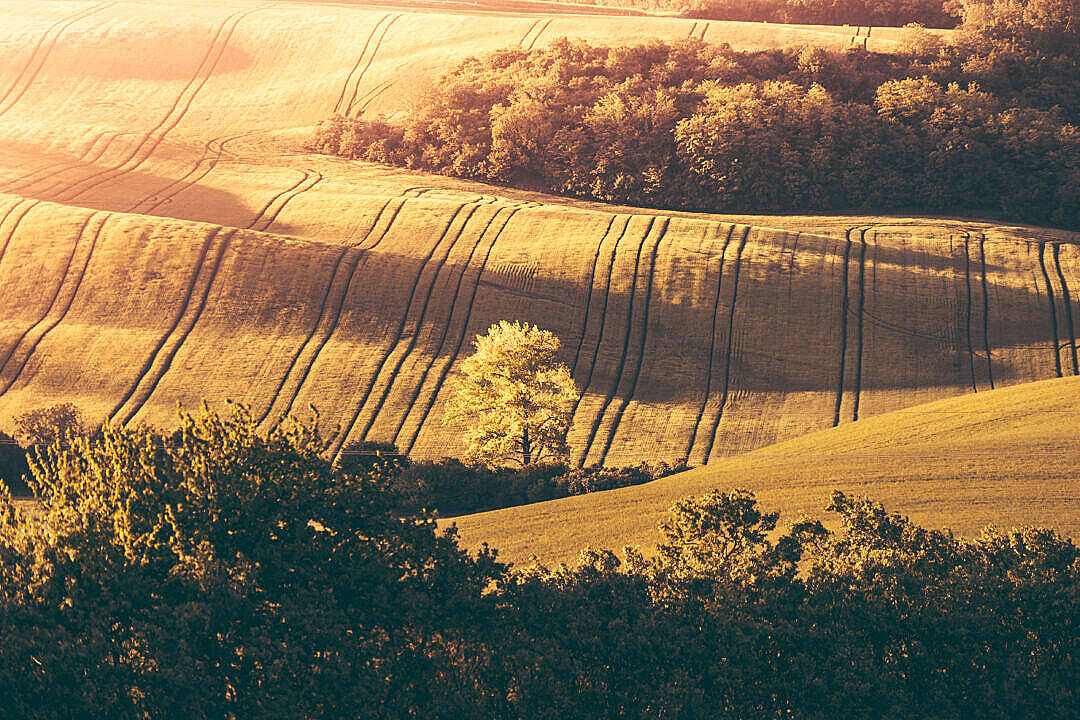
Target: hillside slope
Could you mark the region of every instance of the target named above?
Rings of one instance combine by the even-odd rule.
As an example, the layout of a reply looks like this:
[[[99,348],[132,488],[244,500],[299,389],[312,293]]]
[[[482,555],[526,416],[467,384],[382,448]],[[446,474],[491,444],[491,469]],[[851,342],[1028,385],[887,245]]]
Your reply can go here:
[[[971,535],[990,522],[1006,527],[1022,523],[1051,526],[1075,538],[1080,537],[1080,468],[1075,461],[1080,451],[1080,378],[1070,377],[945,400],[885,414],[859,423],[822,431],[644,485],[453,519],[468,546],[489,542],[508,560],[521,562],[533,553],[546,562],[570,561],[585,545],[614,549],[634,544],[650,550],[659,538],[655,524],[677,498],[714,489],[748,488],[756,492],[764,507],[783,510],[781,524],[793,522],[802,514],[820,517],[833,489],[871,497],[927,526],[945,527]]]
[[[474,335],[500,319],[526,319],[558,333],[582,391],[570,439],[576,463],[687,459],[696,464],[927,400],[1078,372],[1072,307],[1080,284],[1080,252],[1067,233],[946,220],[725,217],[607,207],[312,155],[301,149],[313,125],[333,112],[395,114],[452,62],[500,47],[544,43],[564,33],[614,43],[680,37],[703,24],[668,18],[449,12],[327,3],[0,1],[0,263],[0,428],[25,409],[71,399],[93,416],[171,424],[175,403],[235,397],[267,420],[315,404],[336,448],[360,439],[391,440],[420,458],[458,454],[458,429],[440,424],[447,388]],[[852,29],[712,23],[704,40],[751,48],[813,41],[850,45]]]
[[[503,317],[535,321],[564,339],[563,355],[583,391],[569,439],[579,464],[686,458],[694,465],[932,399],[1078,372],[1072,294],[1080,284],[1080,250],[1074,245],[1020,240],[987,231],[937,238],[886,225],[852,229],[842,238],[656,214],[605,213],[445,191],[412,190],[399,196],[354,196],[350,244],[319,243],[268,233],[260,217],[241,228],[75,208],[0,195],[0,288],[10,301],[0,326],[0,422],[39,404],[72,400],[93,416],[169,425],[177,401],[193,404],[203,397],[244,399],[266,421],[315,404],[328,433],[342,427],[334,446],[363,439],[390,440],[420,458],[455,454],[458,429],[441,425],[448,381],[476,335]]]

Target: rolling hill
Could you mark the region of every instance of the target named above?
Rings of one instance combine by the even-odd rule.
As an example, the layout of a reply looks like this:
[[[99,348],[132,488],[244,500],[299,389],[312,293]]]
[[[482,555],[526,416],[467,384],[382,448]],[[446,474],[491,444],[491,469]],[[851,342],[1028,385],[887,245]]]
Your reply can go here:
[[[613,43],[705,33],[705,40],[746,48],[806,43],[850,47],[854,30],[657,18],[355,5],[346,3],[74,2],[0,2],[0,280],[0,428],[24,410],[71,399],[93,417],[170,424],[176,403],[230,397],[246,401],[265,422],[314,403],[336,449],[361,439],[394,441],[417,457],[455,455],[458,430],[440,424],[446,389],[473,336],[501,318],[529,320],[557,333],[583,393],[570,439],[578,463],[687,459],[697,465],[821,429],[943,397],[1078,373],[1073,311],[1080,251],[1069,233],[942,219],[709,216],[604,206],[312,155],[302,149],[315,123],[334,113],[401,113],[451,62],[503,46],[533,46],[566,34]],[[899,34],[874,28],[869,46],[887,50]]]
[[[1080,446],[1080,378],[1071,377],[1028,384],[929,403],[807,435],[644,485],[455,518],[465,544],[475,547],[488,541],[505,559],[521,563],[533,553],[547,563],[573,560],[583,546],[614,549],[633,544],[651,551],[659,537],[655,525],[674,501],[684,496],[737,487],[752,489],[765,509],[782,510],[781,527],[805,515],[822,518],[832,489],[869,497],[927,527],[945,527],[969,536],[991,522],[1005,528],[1022,523],[1053,527],[1075,539],[1080,536],[1080,499],[1076,491],[1080,470],[1075,462]]]

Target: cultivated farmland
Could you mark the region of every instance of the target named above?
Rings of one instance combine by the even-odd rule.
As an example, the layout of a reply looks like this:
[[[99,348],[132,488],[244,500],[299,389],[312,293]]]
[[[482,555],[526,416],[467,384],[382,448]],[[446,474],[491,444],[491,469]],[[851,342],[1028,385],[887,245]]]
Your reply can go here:
[[[0,282],[5,302],[0,317],[0,427],[24,410],[70,399],[95,418],[170,424],[176,403],[230,397],[247,402],[265,423],[314,403],[336,449],[363,439],[392,441],[419,458],[458,454],[458,430],[440,424],[448,384],[475,335],[499,319],[530,320],[558,334],[582,392],[570,440],[577,463],[688,459],[694,465],[926,401],[1078,372],[1072,315],[1080,258],[1069,234],[949,220],[697,216],[601,206],[316,156],[302,149],[315,123],[333,112],[394,117],[453,61],[503,46],[537,46],[563,34],[616,43],[690,35],[747,49],[806,43],[888,49],[902,38],[897,32],[693,21],[671,18],[447,12],[313,3],[160,3],[4,2],[0,47]]]
[[[1069,377],[943,400],[814,433],[644,485],[455,518],[466,544],[491,543],[507,561],[524,562],[533,554],[546,563],[575,560],[581,547],[620,549],[627,544],[651,553],[660,537],[655,526],[675,501],[688,495],[740,486],[754,491],[765,509],[782,510],[782,528],[805,516],[823,519],[832,489],[869,497],[927,527],[944,527],[972,537],[990,522],[1005,528],[1022,523],[1054,528],[1074,538],[1080,534],[1080,505],[1075,490],[1080,474],[1074,462],[1078,447],[1080,379]]]

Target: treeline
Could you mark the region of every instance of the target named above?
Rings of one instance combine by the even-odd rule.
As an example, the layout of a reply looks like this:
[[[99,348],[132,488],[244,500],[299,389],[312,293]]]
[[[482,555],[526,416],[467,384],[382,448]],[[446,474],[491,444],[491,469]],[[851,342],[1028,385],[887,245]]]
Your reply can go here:
[[[465,61],[446,76],[402,124],[337,117],[321,125],[312,147],[320,152],[600,200],[651,207],[726,212],[908,212],[986,216],[1080,229],[1080,82],[1080,22],[1072,22],[1075,11],[1053,13],[1033,17],[992,15],[966,28],[966,42],[944,48],[931,37],[914,35],[911,55],[880,55],[857,49],[841,53],[813,49],[744,53],[691,41],[610,48],[563,40],[537,51],[508,50]]]
[[[961,11],[960,2],[952,0],[595,0],[596,4],[619,7],[676,12],[701,19],[808,24],[878,26],[897,27],[913,23],[935,28],[951,28],[956,26]]]
[[[428,516],[398,514],[386,490],[396,469],[377,461],[361,473],[341,473],[324,460],[325,445],[313,425],[288,421],[263,436],[245,408],[231,414],[182,414],[179,431],[164,438],[144,428],[107,427],[97,436],[57,442],[32,464],[40,509],[32,519],[0,493],[0,702],[10,717],[211,718],[565,718],[569,717],[880,718],[1073,718],[1080,703],[1080,550],[1050,529],[988,529],[971,541],[923,528],[867,500],[834,493],[828,508],[836,529],[805,519],[780,532],[778,513],[764,511],[748,491],[714,492],[676,502],[663,523],[655,557],[586,548],[573,566],[509,568],[487,547],[472,555],[459,548],[454,530],[439,531]]]
[[[345,473],[363,474],[377,468],[389,477],[385,489],[390,505],[399,513],[405,515],[430,512],[442,517],[462,515],[642,484],[690,469],[685,463],[642,463],[636,466],[606,467],[599,465],[573,468],[563,463],[532,464],[522,467],[489,467],[482,465],[466,465],[454,457],[433,461],[414,461],[398,452],[393,444],[366,442],[347,446],[338,462],[338,468]]]

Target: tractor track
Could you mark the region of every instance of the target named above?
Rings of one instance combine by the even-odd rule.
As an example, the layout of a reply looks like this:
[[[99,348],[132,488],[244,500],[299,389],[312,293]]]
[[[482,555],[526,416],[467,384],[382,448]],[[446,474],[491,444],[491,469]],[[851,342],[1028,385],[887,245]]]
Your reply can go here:
[[[410,293],[400,320],[393,335],[393,339],[381,358],[363,394],[343,432],[334,440],[335,457],[347,440],[364,409],[385,366],[391,355],[397,348],[406,327],[421,281],[430,261],[443,243],[458,218],[465,212],[468,205],[473,206],[467,211],[466,222],[480,204],[474,202],[460,205],[455,211],[426,256],[421,261],[416,275],[411,284]]]
[[[1072,364],[1074,375],[1080,375],[1080,363],[1078,363],[1078,353],[1076,345],[1070,293],[1066,279],[1060,264],[1060,244],[1056,243],[1053,246],[1053,257],[1057,275],[1061,285],[1064,307],[1069,338],[1069,342]]]
[[[278,193],[260,209],[252,221],[244,228],[267,233],[286,205],[301,194],[314,188],[323,178],[322,173],[312,170],[310,171],[301,171],[302,175],[301,179],[288,188]],[[314,181],[305,185],[313,177]]]
[[[18,380],[36,350],[45,337],[66,318],[75,300],[85,278],[86,272],[101,234],[111,215],[105,215],[94,231],[90,247],[71,292],[57,318],[43,328],[24,354],[18,368],[7,383],[0,390],[0,396],[4,396]],[[51,312],[54,307],[49,307]],[[6,370],[6,361],[4,369]]]
[[[451,326],[464,277],[471,265],[477,251],[492,225],[505,208],[500,208],[492,216],[478,235],[457,277],[446,320],[438,342],[408,401],[405,405],[405,411],[395,430],[392,442],[396,444],[414,405],[417,401],[423,389],[425,383],[436,361],[443,350]]]
[[[34,200],[32,201],[25,201],[28,203],[21,209],[21,213],[14,221],[11,228],[4,239],[3,245],[0,249],[0,262],[2,262],[11,241],[20,224],[34,207],[38,205],[39,201]],[[19,200],[6,212],[2,221],[0,221],[0,226],[23,204],[24,200]]]
[[[369,56],[366,64],[356,77],[353,88],[352,94],[345,110],[344,115],[351,116],[353,107],[356,100],[360,84],[367,72],[370,68],[383,42],[391,27],[402,16],[400,13],[393,16],[383,27],[378,39]]]
[[[62,273],[47,307],[40,317],[25,330],[11,346],[6,354],[0,362],[0,378],[2,378],[7,366],[16,350],[35,328],[43,324],[53,310],[65,284],[73,262],[84,237],[85,232],[91,221],[97,213],[90,213],[82,223],[76,235]]]
[[[585,303],[585,314],[583,322],[581,335],[576,349],[573,362],[570,367],[576,369],[580,356],[588,326],[596,270],[604,241],[606,240],[618,216],[613,214],[607,226],[601,237],[596,249],[589,277],[589,283]]]
[[[89,8],[82,10],[58,20],[46,29],[31,52],[29,57],[16,78],[0,98],[0,116],[4,115],[18,103],[33,84],[55,47],[59,39],[68,28],[75,23],[110,7],[114,3],[100,3]],[[10,97],[19,86],[22,81],[22,86],[14,97]]]
[[[712,319],[712,330],[706,363],[704,398],[698,410],[685,455],[690,458],[696,441],[703,415],[706,408],[711,390],[714,359],[717,337],[721,295],[723,282],[723,275],[726,253],[735,229],[734,224],[729,227],[722,247]]]
[[[1045,242],[1039,241],[1039,262],[1042,274],[1046,285],[1052,330],[1055,367],[1057,377],[1063,377],[1062,366],[1060,358],[1060,341],[1059,337],[1055,297],[1054,292],[1046,266],[1045,261]]]
[[[585,381],[582,389],[574,403],[570,416],[572,420],[575,416],[582,400],[591,386],[594,373],[598,360],[598,356],[603,340],[603,336],[607,315],[607,309],[610,296],[611,282],[619,245],[624,238],[634,215],[628,215],[612,249],[608,265],[608,270],[605,285],[603,304],[599,314],[600,321],[596,344]],[[577,365],[576,362],[571,371],[576,371]],[[587,325],[582,334],[587,334]]]
[[[482,277],[493,249],[515,214],[524,207],[515,207],[508,213],[499,229],[488,246],[477,273],[476,281],[472,289],[466,308],[466,314],[453,352],[441,371],[419,421],[414,435],[405,451],[406,456],[411,453],[447,379],[458,358],[468,333],[468,329]]]
[[[341,107],[349,87],[353,80],[353,76],[363,61],[371,41],[377,31],[384,21],[391,16],[391,12],[383,15],[378,19],[369,32],[364,45],[360,54],[347,76],[333,110],[334,115],[341,114]]]
[[[853,400],[852,422],[859,421],[863,360],[865,299],[865,290],[866,242],[866,235],[869,229],[861,229],[860,234],[860,246],[859,263],[860,267],[858,281],[859,292],[858,297],[857,320],[857,336],[855,386]]]
[[[843,258],[842,284],[843,289],[840,318],[840,337],[841,343],[840,347],[839,374],[833,424],[834,428],[840,424],[840,419],[845,380],[847,343],[848,315],[850,302],[848,285],[849,269],[849,262],[852,246],[852,241],[851,237],[856,228],[849,228],[846,233],[846,243]]]
[[[431,274],[431,281],[427,289],[414,330],[404,351],[400,353],[387,381],[374,408],[360,433],[360,441],[364,442],[382,410],[397,380],[402,367],[414,351],[424,327],[431,299],[438,281],[454,249],[464,234],[470,221],[478,208],[474,206],[466,216],[457,232],[447,245],[446,251]],[[502,208],[496,210],[483,226],[473,247],[473,253]],[[462,268],[462,275],[468,267]]]
[[[536,31],[526,50],[531,51],[533,50],[540,37],[547,29],[551,24],[555,18],[546,18]]]
[[[736,256],[733,280],[732,300],[728,316],[728,328],[726,341],[725,356],[724,383],[717,415],[709,434],[709,440],[703,456],[703,464],[707,464],[711,456],[729,394],[730,377],[734,340],[734,324],[738,293],[738,288],[741,266],[741,261],[750,230],[750,226],[746,226],[740,241]]]
[[[338,327],[345,302],[352,287],[361,264],[368,252],[380,244],[407,201],[403,198],[390,213],[388,222],[371,246],[365,245],[380,223],[392,200],[388,200],[382,207],[362,239],[342,252],[336,261],[334,271],[321,304],[319,319],[291,361],[288,369],[277,387],[267,408],[258,419],[259,424],[271,417],[288,383],[306,350],[310,347],[314,347],[310,355],[288,396],[284,409],[277,414],[282,417],[291,413],[299,394],[326,345]],[[343,263],[348,268],[341,277],[345,279],[341,293],[335,296],[332,306],[328,302],[338,277],[337,272]],[[353,255],[344,263],[349,253]],[[323,332],[319,332],[320,327],[324,328]],[[315,341],[316,334],[320,338]]]
[[[979,233],[979,244],[981,271],[981,284],[983,300],[983,336],[989,384],[992,391],[995,386],[993,373],[989,325],[989,296],[986,269],[985,240],[985,233]]]
[[[633,328],[633,311],[642,252],[656,222],[657,216],[652,216],[639,244],[637,252],[629,297],[627,327],[624,337],[620,359],[611,388],[607,393],[600,409],[596,415],[591,427],[587,440],[584,446],[581,465],[586,462],[598,431],[608,408],[613,400],[621,381],[626,361]]]
[[[205,286],[199,293],[199,301],[189,318],[185,321],[198,280],[201,276],[206,264],[201,262],[182,308],[169,332],[164,335],[142,374],[128,395],[133,405],[120,421],[124,424],[130,422],[147,403],[170,368],[176,356],[197,324],[207,304],[213,285],[216,280],[225,254],[238,230],[217,228],[206,245],[219,240],[214,260],[206,279]],[[160,365],[160,369],[155,373],[143,392],[138,393],[138,388],[144,379],[150,376],[153,365]],[[168,350],[164,348],[180,326],[184,326],[176,340]],[[119,409],[114,413],[114,417],[119,413]]]
[[[529,36],[539,23],[541,22],[542,18],[536,18],[531,24],[517,44],[519,48],[524,48],[525,43]]]
[[[243,19],[267,6],[261,6],[247,10],[235,12],[224,19],[217,29],[211,43],[192,77],[177,96],[166,114],[156,125],[143,135],[142,139],[123,159],[111,166],[74,182],[64,189],[64,201],[71,202],[97,186],[129,174],[137,169],[148,160],[172,130],[183,120],[197,96],[209,81],[224,54],[235,31]]]
[[[80,156],[73,161],[67,161],[56,163],[30,172],[12,181],[4,190],[11,192],[19,192],[28,191],[38,184],[57,177],[69,170],[76,169],[84,165],[92,165],[101,159],[116,140],[134,133],[124,133],[113,131],[107,131],[99,134]],[[50,184],[33,191],[39,194],[44,194],[63,184],[63,180],[55,180]],[[95,153],[94,149],[106,134],[110,136]]]
[[[136,380],[117,404],[113,407],[108,416],[111,419],[115,418],[121,410],[128,402],[151,369],[156,358],[169,338],[175,332],[188,308],[197,285],[199,277],[203,270],[208,252],[214,241],[222,229],[218,227],[208,235],[204,242],[190,279],[184,298],[176,315],[169,328],[157,343],[139,372]]]
[[[657,238],[653,245],[652,256],[649,267],[645,298],[643,308],[643,318],[640,344],[630,386],[629,392],[620,398],[620,402],[615,414],[610,432],[605,443],[599,462],[603,465],[615,439],[617,431],[626,410],[631,401],[635,397],[643,365],[648,335],[649,315],[655,272],[655,267],[660,245],[666,235],[671,220],[665,217],[661,219],[662,226],[657,233]]]
[[[965,331],[971,381],[973,392],[978,392],[975,370],[975,356],[972,335],[972,294],[970,264],[970,234],[965,231],[963,244],[965,256],[964,270],[966,295],[965,316]]]

